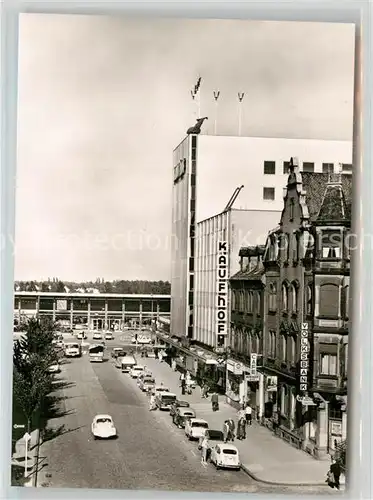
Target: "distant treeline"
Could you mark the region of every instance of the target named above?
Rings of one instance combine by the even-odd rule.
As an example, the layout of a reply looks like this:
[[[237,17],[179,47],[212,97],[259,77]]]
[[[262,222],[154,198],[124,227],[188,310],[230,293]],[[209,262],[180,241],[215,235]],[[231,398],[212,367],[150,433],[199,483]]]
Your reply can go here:
[[[106,281],[100,279],[94,282],[82,282],[82,283],[66,281],[62,281],[56,278],[45,281],[15,281],[14,288],[15,291],[36,291],[60,293],[61,292],[69,292],[74,293],[78,292],[85,293],[109,293],[132,294],[171,294],[171,284],[167,281],[144,281],[138,280],[132,281],[128,280]]]

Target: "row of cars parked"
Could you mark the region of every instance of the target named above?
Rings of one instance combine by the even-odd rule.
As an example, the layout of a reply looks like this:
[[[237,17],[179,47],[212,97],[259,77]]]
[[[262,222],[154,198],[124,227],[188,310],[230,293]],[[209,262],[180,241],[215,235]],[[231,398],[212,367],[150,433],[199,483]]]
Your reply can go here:
[[[206,458],[214,464],[217,469],[222,468],[226,468],[239,470],[241,467],[239,453],[237,447],[232,444],[224,442],[224,436],[222,431],[210,428],[208,422],[204,419],[197,417],[196,412],[187,401],[178,400],[176,394],[170,392],[169,388],[162,383],[158,385],[153,375],[145,366],[138,364],[133,357],[134,365],[124,367],[123,371],[128,373],[132,379],[136,379],[138,388],[143,392],[155,394],[155,406],[153,409],[168,411],[173,422],[179,429],[183,429],[187,438],[191,441],[198,441],[198,449],[202,450],[202,446],[207,444]],[[127,360],[122,358],[122,362]]]

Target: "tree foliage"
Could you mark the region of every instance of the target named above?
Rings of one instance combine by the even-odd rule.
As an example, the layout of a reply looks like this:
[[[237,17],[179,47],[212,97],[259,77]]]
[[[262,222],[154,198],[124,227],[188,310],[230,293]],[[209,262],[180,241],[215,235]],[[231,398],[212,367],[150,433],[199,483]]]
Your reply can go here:
[[[48,317],[42,320],[30,319],[27,326],[26,334],[19,339],[14,343],[13,360],[13,395],[19,408],[20,408],[29,422],[37,415],[46,396],[53,391],[54,375],[48,372],[48,367],[57,360],[57,353],[52,342],[55,334],[55,327],[52,321]]]

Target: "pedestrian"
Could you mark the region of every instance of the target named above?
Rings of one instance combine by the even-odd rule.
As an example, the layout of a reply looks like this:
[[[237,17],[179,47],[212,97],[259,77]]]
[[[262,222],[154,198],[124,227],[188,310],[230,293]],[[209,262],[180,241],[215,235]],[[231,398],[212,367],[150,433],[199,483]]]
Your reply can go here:
[[[174,358],[172,361],[172,370],[175,371],[176,371],[176,361]]]
[[[205,433],[201,445],[201,452],[202,456],[201,461],[202,463],[206,463],[207,461],[207,453],[209,446],[207,433]]]
[[[233,419],[231,418],[232,419],[228,419],[229,432],[229,436],[228,441],[231,440],[233,442],[235,438],[235,424]]]
[[[224,444],[225,443],[227,442],[229,437],[230,431],[228,420],[225,420],[223,427]]]
[[[239,421],[242,417],[246,418],[245,409],[243,406],[238,410],[237,415],[237,421]]]
[[[332,459],[332,462],[329,471],[327,475],[327,479],[328,485],[332,488],[340,489],[340,482],[341,468],[339,463],[334,459]]]
[[[219,398],[217,393],[215,392],[214,392],[211,397],[212,409],[214,411],[220,410],[219,409]]]
[[[184,395],[185,395],[186,383],[185,378],[184,378],[182,379],[181,380],[181,394]]]
[[[155,410],[156,408],[155,398],[155,394],[153,392],[150,397],[149,404],[149,411]]]
[[[248,402],[245,409],[245,411],[246,421],[247,425],[252,425],[252,409]]]
[[[242,440],[246,439],[246,421],[245,416],[241,415],[240,419],[238,420],[237,429],[237,439]]]

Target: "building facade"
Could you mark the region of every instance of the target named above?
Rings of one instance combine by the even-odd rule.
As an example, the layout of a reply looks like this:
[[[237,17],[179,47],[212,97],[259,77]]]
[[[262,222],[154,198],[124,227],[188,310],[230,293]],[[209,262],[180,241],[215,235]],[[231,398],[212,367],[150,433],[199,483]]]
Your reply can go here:
[[[228,345],[226,341],[230,328],[230,299],[228,279],[240,269],[240,262],[237,256],[241,245],[254,245],[259,241],[265,240],[268,231],[277,221],[280,213],[276,211],[239,210],[231,208],[223,212],[197,224],[196,241],[195,272],[194,288],[195,292],[194,323],[193,340],[205,348],[224,348]]]
[[[257,409],[257,414],[260,419],[264,411],[263,390],[262,386],[264,378],[257,368],[262,365],[263,339],[264,301],[265,278],[264,273],[263,258],[265,247],[261,246],[244,247],[239,251],[240,261],[240,270],[230,278],[232,306],[229,342],[229,357],[227,361],[227,382],[226,395],[229,403],[237,406],[247,403],[253,408]]]
[[[292,165],[284,195],[284,206],[279,225],[268,234],[262,261],[259,251],[252,248],[241,250],[242,270],[230,279],[232,294],[231,332],[229,347],[233,361],[242,363],[236,382],[236,401],[247,397],[244,373],[250,371],[249,357],[252,353],[260,355],[256,367],[261,374],[257,388],[259,395],[248,400],[258,407],[258,415],[263,424],[273,429],[278,436],[318,458],[332,454],[346,438],[347,414],[347,358],[348,354],[350,250],[349,246],[351,217],[351,174],[342,174],[341,168],[329,174],[302,172]],[[254,346],[252,336],[255,331],[262,335]],[[231,396],[232,387],[227,381],[227,395]],[[250,264],[250,259],[254,259],[255,267]]]
[[[352,152],[352,143],[348,141],[327,141],[295,139],[189,135],[178,145],[173,154],[172,248],[171,289],[171,334],[189,342],[193,338],[194,324],[195,295],[194,291],[196,266],[195,260],[197,223],[204,221],[224,212],[226,205],[232,194],[249,175],[251,189],[243,187],[233,208],[245,210],[270,211],[282,211],[282,190],[287,177],[290,155],[295,154],[306,160],[300,165],[300,169],[309,172],[320,172],[328,170],[335,161],[342,162],[347,170],[351,170]]]
[[[131,324],[140,326],[149,324],[160,317],[168,318],[170,314],[170,296],[166,295],[108,294],[76,293],[28,292],[14,292],[14,315],[16,322],[31,317],[38,317],[46,316],[71,328],[79,324],[93,330],[110,329],[120,330]]]

